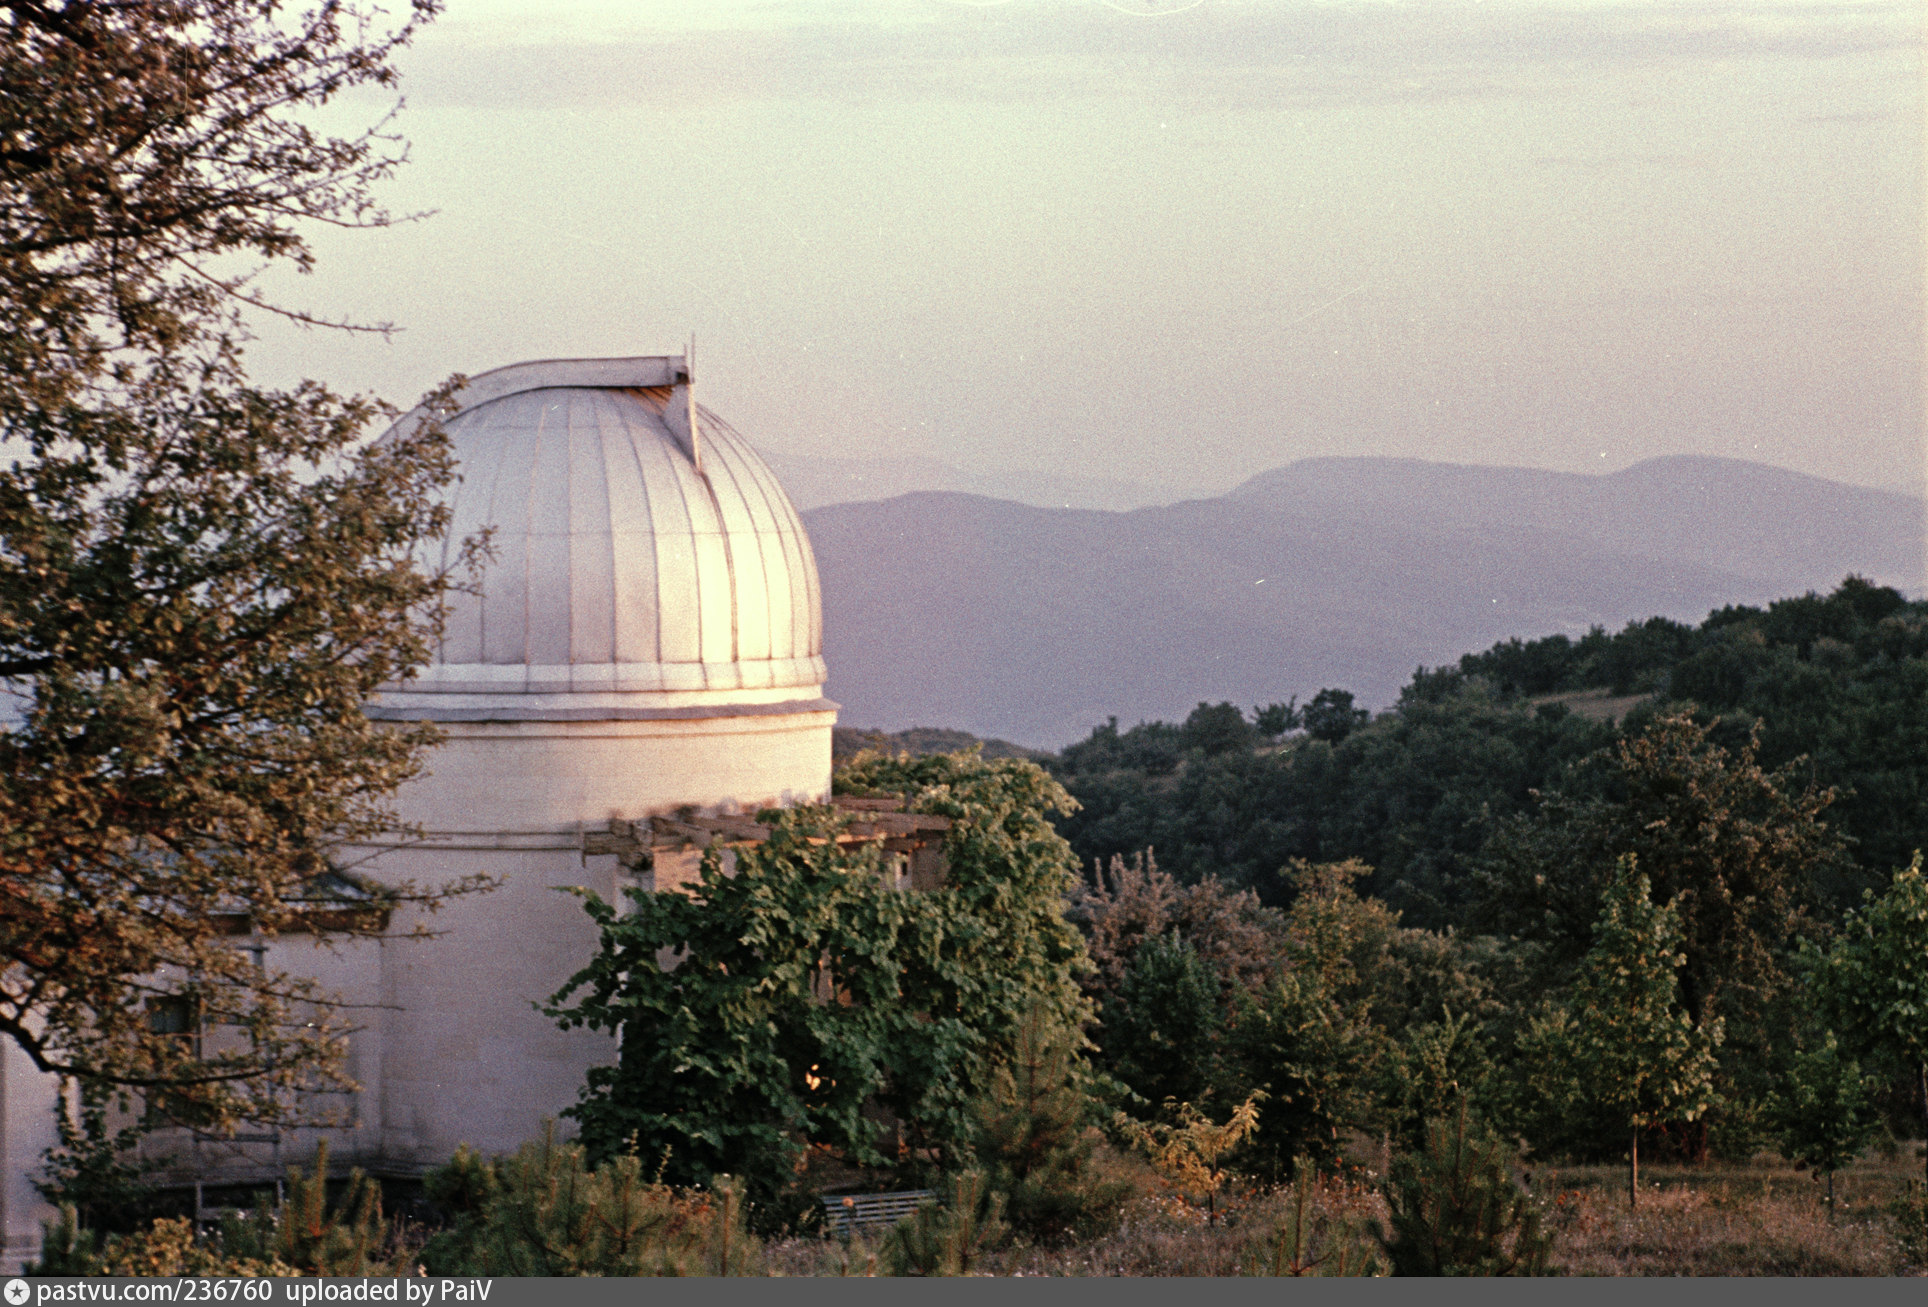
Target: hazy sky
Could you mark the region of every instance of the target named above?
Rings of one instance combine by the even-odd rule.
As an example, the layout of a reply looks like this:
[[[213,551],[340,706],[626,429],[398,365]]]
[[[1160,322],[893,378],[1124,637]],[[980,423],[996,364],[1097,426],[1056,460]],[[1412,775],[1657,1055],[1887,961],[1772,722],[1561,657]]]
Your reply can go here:
[[[1868,485],[1923,488],[1923,50],[1919,0],[1867,3],[1238,2],[1219,0],[673,4],[455,0],[402,60],[412,161],[385,193],[396,208],[438,211],[408,228],[320,238],[321,271],[281,285],[304,306],[398,323],[392,342],[264,329],[256,366],[268,380],[311,375],[406,402],[447,374],[537,357],[672,352],[693,331],[705,400],[766,447],[809,454],[931,454],[971,469],[1046,466],[1205,494],[1311,454],[1380,454],[1600,472],[1673,451],[1738,456]]]

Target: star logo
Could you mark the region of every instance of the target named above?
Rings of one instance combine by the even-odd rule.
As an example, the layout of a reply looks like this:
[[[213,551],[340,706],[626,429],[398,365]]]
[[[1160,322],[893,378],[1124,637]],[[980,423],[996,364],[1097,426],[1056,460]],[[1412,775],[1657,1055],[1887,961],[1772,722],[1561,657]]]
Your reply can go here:
[[[30,1290],[26,1281],[19,1278],[9,1279],[5,1286],[4,1295],[7,1303],[14,1307],[20,1307],[27,1302],[30,1296]]]

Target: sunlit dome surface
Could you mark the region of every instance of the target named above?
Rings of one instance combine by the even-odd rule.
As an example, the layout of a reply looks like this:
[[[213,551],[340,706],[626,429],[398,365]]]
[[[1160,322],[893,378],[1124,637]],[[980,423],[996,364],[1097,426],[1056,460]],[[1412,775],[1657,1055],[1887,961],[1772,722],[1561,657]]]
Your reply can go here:
[[[726,422],[689,402],[680,357],[525,363],[475,377],[459,398],[465,406],[446,422],[462,480],[448,491],[454,520],[439,562],[449,563],[460,540],[491,527],[493,558],[484,569],[479,595],[455,594],[439,655],[406,690],[411,693],[599,693],[766,690],[822,685],[821,604],[815,560],[797,513],[766,464]],[[698,431],[693,443],[686,432],[693,407]]]

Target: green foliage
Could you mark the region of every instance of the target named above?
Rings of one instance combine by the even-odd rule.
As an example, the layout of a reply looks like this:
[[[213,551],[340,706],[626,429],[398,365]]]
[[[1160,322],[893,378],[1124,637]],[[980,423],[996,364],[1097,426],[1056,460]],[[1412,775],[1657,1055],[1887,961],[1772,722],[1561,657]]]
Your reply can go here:
[[[425,1179],[428,1196],[451,1215],[450,1226],[430,1239],[420,1255],[424,1269],[431,1275],[569,1276],[747,1275],[759,1273],[762,1246],[744,1227],[745,1209],[740,1187],[727,1175],[714,1176],[708,1196],[686,1196],[659,1182],[644,1181],[641,1161],[626,1153],[593,1168],[580,1144],[557,1142],[552,1124],[541,1141],[525,1144],[515,1155],[487,1161],[466,1147]]]
[[[1297,865],[1287,870],[1299,892],[1283,920],[1282,971],[1266,987],[1237,994],[1224,1043],[1221,1085],[1228,1099],[1258,1089],[1267,1103],[1248,1149],[1251,1166],[1281,1180],[1295,1157],[1303,1155],[1326,1165],[1338,1161],[1348,1130],[1371,1121],[1375,1111],[1374,1077],[1386,1050],[1385,1035],[1371,1020],[1376,978],[1397,929],[1397,915],[1355,891],[1369,870],[1356,862],[1322,866]]]
[[[242,357],[251,270],[311,267],[306,226],[384,226],[370,189],[401,161],[400,142],[380,128],[336,138],[317,128],[321,107],[359,86],[393,84],[393,56],[439,5],[417,0],[399,22],[351,0],[296,15],[274,0],[177,0],[164,4],[9,4],[0,64],[0,443],[0,676],[23,719],[0,732],[0,873],[10,905],[0,932],[0,1028],[41,1071],[145,1091],[202,1127],[289,1118],[302,1090],[341,1088],[342,1017],[329,995],[232,947],[236,920],[266,935],[293,929],[331,847],[399,826],[386,796],[419,770],[434,728],[368,721],[362,707],[377,687],[429,661],[443,599],[472,554],[458,547],[454,574],[417,565],[446,530],[450,453],[434,422],[370,445],[368,427],[393,410],[307,381],[278,391],[251,384]],[[190,1002],[197,1025],[236,1034],[217,1047],[151,1028],[153,1007]],[[437,897],[448,887],[397,891],[390,902]],[[355,929],[380,934],[387,916],[372,910]]]
[[[762,1224],[781,1223],[808,1205],[793,1189],[797,1162],[808,1145],[826,1145],[857,1166],[886,1167],[905,1154],[946,1162],[968,1153],[973,1104],[1016,1041],[1027,1011],[1069,1028],[1087,1018],[1075,978],[1084,952],[1061,907],[1073,875],[1066,849],[1045,816],[1065,795],[1032,763],[941,756],[891,761],[861,758],[839,774],[838,787],[874,793],[894,787],[911,810],[949,817],[942,889],[902,894],[885,881],[879,847],[840,848],[833,839],[843,819],[826,807],[765,812],[768,840],[733,852],[733,869],[713,847],[690,893],[633,893],[628,912],[585,894],[601,936],[597,954],[555,998],[551,1013],[563,1023],[621,1032],[617,1065],[594,1070],[573,1115],[592,1158],[662,1156],[672,1184],[701,1184],[720,1171],[742,1176]]]
[[[1831,1029],[1817,1046],[1794,1054],[1783,1084],[1769,1101],[1769,1115],[1778,1135],[1782,1156],[1812,1167],[1827,1178],[1829,1210],[1833,1212],[1833,1172],[1856,1159],[1883,1124],[1870,1098],[1868,1081],[1858,1062],[1843,1056]]]
[[[1237,707],[1228,702],[1211,705],[1201,701],[1181,727],[1179,741],[1181,748],[1212,756],[1233,752],[1249,751],[1256,742],[1257,731]]]
[[[1360,1010],[1337,1001],[1316,972],[1304,970],[1286,973],[1257,995],[1241,995],[1227,1034],[1224,1081],[1231,1086],[1257,1092],[1267,1103],[1247,1148],[1248,1165],[1274,1179],[1284,1174],[1294,1156],[1304,1155],[1328,1164],[1338,1161],[1350,1127],[1365,1122],[1372,1110],[1372,1073],[1382,1040]]]
[[[99,1233],[82,1225],[74,1203],[59,1203],[56,1221],[42,1224],[42,1250],[38,1260],[23,1263],[22,1274],[29,1276],[88,1276],[98,1274],[102,1262]]]
[[[1318,1183],[1318,1172],[1306,1158],[1296,1159],[1285,1214],[1278,1223],[1249,1241],[1242,1255],[1241,1268],[1246,1276],[1285,1277],[1346,1277],[1375,1276],[1384,1272],[1370,1244],[1352,1222],[1335,1218],[1312,1202]]]
[[[69,1216],[71,1209],[64,1209],[60,1223],[44,1228],[49,1250],[27,1273],[97,1276],[229,1278],[313,1274],[282,1263],[226,1254],[218,1241],[199,1237],[192,1221],[185,1218],[156,1218],[144,1229],[110,1237],[98,1245],[89,1232],[76,1232]]]
[[[1469,1132],[1464,1101],[1454,1122],[1437,1119],[1430,1121],[1425,1152],[1398,1156],[1383,1190],[1390,1216],[1390,1228],[1380,1235],[1395,1276],[1536,1276],[1558,1273],[1549,1264],[1552,1237],[1541,1229],[1540,1204],[1512,1181],[1512,1154],[1499,1140],[1477,1130]]]
[[[93,1231],[117,1230],[136,1220],[153,1192],[146,1178],[148,1169],[135,1154],[137,1144],[149,1131],[140,1120],[114,1129],[107,1122],[110,1109],[128,1107],[127,1096],[95,1081],[82,1081],[76,1086],[64,1086],[55,1103],[57,1144],[46,1152],[41,1175],[34,1183],[40,1195],[58,1208],[72,1207],[80,1224]]]
[[[1532,790],[1551,784],[1563,765],[1600,747],[1611,737],[1608,728],[1575,715],[1553,720],[1496,699],[1480,686],[1465,686],[1435,701],[1408,696],[1397,711],[1352,729],[1337,745],[1307,735],[1274,750],[1185,756],[1176,748],[1176,727],[1153,722],[1120,734],[1113,725],[1064,750],[1053,766],[1081,806],[1059,825],[1082,859],[1106,861],[1156,847],[1161,865],[1183,883],[1214,879],[1256,891],[1268,905],[1287,905],[1296,889],[1281,869],[1298,859],[1320,862],[1356,858],[1376,869],[1370,888],[1402,909],[1413,924],[1437,928],[1461,919],[1470,866],[1495,822],[1530,806]]]
[[[1003,1196],[989,1187],[982,1172],[966,1171],[952,1176],[942,1204],[924,1204],[914,1215],[899,1223],[886,1238],[878,1254],[886,1274],[894,1276],[960,1276],[969,1274],[974,1262],[1003,1239],[1009,1230],[1002,1220]]]
[[[1407,1026],[1398,1045],[1387,1059],[1383,1093],[1388,1107],[1388,1124],[1395,1141],[1404,1150],[1423,1148],[1428,1120],[1447,1118],[1461,1100],[1487,1101],[1497,1073],[1485,1037],[1469,1015],[1443,1008],[1443,1020]]]
[[[1488,848],[1484,881],[1488,921],[1543,946],[1550,980],[1592,946],[1600,898],[1623,859],[1632,855],[1678,920],[1682,998],[1697,1020],[1720,1016],[1754,1034],[1785,978],[1781,959],[1813,897],[1813,885],[1844,857],[1840,837],[1821,820],[1834,795],[1796,777],[1792,765],[1772,774],[1759,766],[1753,741],[1732,754],[1713,741],[1710,726],[1680,712],[1656,718],[1642,731],[1592,756],[1568,779],[1573,790],[1547,795],[1534,816],[1506,824]]]
[[[1368,710],[1354,707],[1354,696],[1347,690],[1327,688],[1319,690],[1300,712],[1300,719],[1306,731],[1313,738],[1333,745],[1341,742],[1356,728],[1371,719]]]
[[[1716,1051],[1724,1034],[1718,1017],[1697,1026],[1679,1002],[1676,974],[1682,964],[1679,920],[1672,907],[1654,904],[1649,883],[1630,855],[1621,859],[1604,893],[1593,942],[1563,1003],[1549,1008],[1531,1024],[1517,1049],[1525,1075],[1552,1081],[1539,1110],[1571,1120],[1584,1115],[1613,1124],[1630,1140],[1630,1194],[1637,1193],[1639,1132],[1670,1121],[1694,1121],[1715,1102]],[[1540,1134],[1542,1147],[1559,1143]]]
[[[1596,1101],[1635,1128],[1673,1119],[1693,1120],[1711,1104],[1714,1050],[1723,1038],[1719,1018],[1698,1027],[1680,1004],[1675,974],[1685,962],[1678,949],[1681,927],[1674,907],[1655,905],[1649,881],[1631,856],[1622,858],[1604,895],[1593,946],[1583,961],[1567,1002],[1574,1021],[1569,1053],[1576,1076]]]
[[[1522,646],[1515,642],[1462,658],[1459,675],[1481,678],[1512,695],[1611,687],[1614,693],[1663,688],[1669,697],[1726,717],[1729,747],[1745,741],[1750,723],[1760,722],[1760,762],[1771,769],[1805,756],[1821,783],[1840,790],[1831,818],[1851,840],[1864,870],[1898,865],[1928,839],[1928,793],[1917,783],[1918,761],[1928,749],[1928,606],[1851,575],[1831,594],[1786,598],[1761,609],[1734,606],[1711,614],[1697,630],[1653,618],[1612,636],[1598,629],[1576,643],[1558,635]],[[1821,887],[1837,909],[1852,876]]]
[[[1754,741],[1756,763],[1771,776],[1801,758],[1801,778],[1838,794],[1827,815],[1855,856],[1824,859],[1809,890],[1829,916],[1852,903],[1873,869],[1899,865],[1928,840],[1928,789],[1919,782],[1919,760],[1928,754],[1928,605],[1851,576],[1833,593],[1716,612],[1696,629],[1660,618],[1631,624],[1623,632],[1506,643],[1462,659],[1460,667],[1416,672],[1394,711],[1355,727],[1335,744],[1304,735],[1275,750],[1188,754],[1178,746],[1179,725],[1151,721],[1121,732],[1114,722],[1064,750],[1053,765],[1082,808],[1060,825],[1081,858],[1106,860],[1155,846],[1166,869],[1188,883],[1212,876],[1258,891],[1269,905],[1289,902],[1292,887],[1276,873],[1291,860],[1336,861],[1355,856],[1377,869],[1370,890],[1402,910],[1409,925],[1434,929],[1475,924],[1484,894],[1471,893],[1482,846],[1504,821],[1535,809],[1534,791],[1569,790],[1566,765],[1640,730],[1669,705],[1615,706],[1621,723],[1590,719],[1581,693],[1650,694],[1721,717],[1709,738],[1734,755]],[[1570,964],[1586,946],[1593,897],[1582,892],[1558,925],[1573,948],[1561,960]],[[1618,849],[1590,862],[1593,892],[1605,880]],[[1651,849],[1635,849],[1660,885],[1664,879]]]
[[[1296,696],[1284,703],[1275,702],[1253,710],[1253,726],[1258,736],[1267,740],[1274,740],[1303,725],[1303,712],[1297,705]]]
[[[1878,896],[1867,890],[1862,908],[1848,914],[1827,950],[1804,943],[1802,959],[1823,1022],[1843,1035],[1846,1046],[1868,1060],[1907,1074],[1919,1085],[1924,1120],[1928,1120],[1928,877],[1924,877],[1921,854],[1917,851],[1909,866],[1895,873],[1887,889]]]
[[[1038,765],[1020,760],[987,761],[968,753],[907,759],[859,758],[838,772],[833,781],[838,794],[905,796],[906,810],[946,817],[954,823],[942,846],[948,869],[942,893],[927,897],[933,908],[953,921],[958,959],[971,972],[969,1005],[1002,1047],[1008,1045],[1024,1015],[1039,1003],[1056,1019],[1074,1025],[1089,1016],[1078,990],[1075,976],[1086,964],[1081,938],[1064,917],[1064,901],[1080,878],[1077,860],[1052,825],[1052,817],[1075,809],[1073,798]]]
[[[998,1066],[986,1094],[974,1105],[973,1151],[991,1190],[1003,1196],[1004,1215],[1015,1230],[1045,1241],[1072,1235],[1090,1237],[1104,1233],[1117,1223],[1132,1186],[1103,1173],[1094,1163],[1094,1154],[1103,1136],[1090,1124],[1092,1101],[1078,1083],[1078,1065],[1071,1033],[1051,1025],[1035,1011],[1026,1017],[1008,1061]]]
[[[1107,1068],[1134,1092],[1150,1110],[1167,1099],[1196,1099],[1212,1081],[1215,1075],[1221,1023],[1221,990],[1218,976],[1190,943],[1174,935],[1164,935],[1146,941],[1137,948],[1121,985],[1102,1010],[1100,1040]]]
[[[392,1233],[383,1213],[379,1186],[358,1169],[351,1171],[339,1203],[329,1205],[327,1148],[325,1142],[318,1146],[313,1173],[289,1167],[285,1198],[272,1207],[264,1199],[253,1211],[225,1216],[216,1235],[204,1236],[185,1218],[160,1218],[140,1229],[101,1238],[81,1225],[71,1204],[62,1204],[58,1222],[45,1227],[42,1259],[29,1274],[143,1276],[391,1276],[411,1273],[413,1259],[394,1251]]]
[[[1094,867],[1094,883],[1078,886],[1066,912],[1084,933],[1092,968],[1080,979],[1101,1011],[1117,998],[1141,945],[1166,936],[1182,939],[1209,965],[1223,994],[1260,985],[1280,967],[1285,950],[1285,917],[1275,909],[1263,907],[1251,890],[1236,890],[1214,876],[1186,886],[1159,868],[1155,856],[1147,849],[1130,860],[1114,856],[1108,868]]]

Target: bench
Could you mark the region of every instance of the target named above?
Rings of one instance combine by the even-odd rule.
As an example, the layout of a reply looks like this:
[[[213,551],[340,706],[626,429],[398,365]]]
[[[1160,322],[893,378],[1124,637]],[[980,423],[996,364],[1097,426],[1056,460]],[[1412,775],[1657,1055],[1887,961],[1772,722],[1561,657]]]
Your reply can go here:
[[[892,1227],[925,1205],[936,1202],[934,1193],[928,1190],[852,1195],[827,1195],[820,1200],[824,1211],[824,1228],[828,1234],[840,1237],[875,1229]]]

